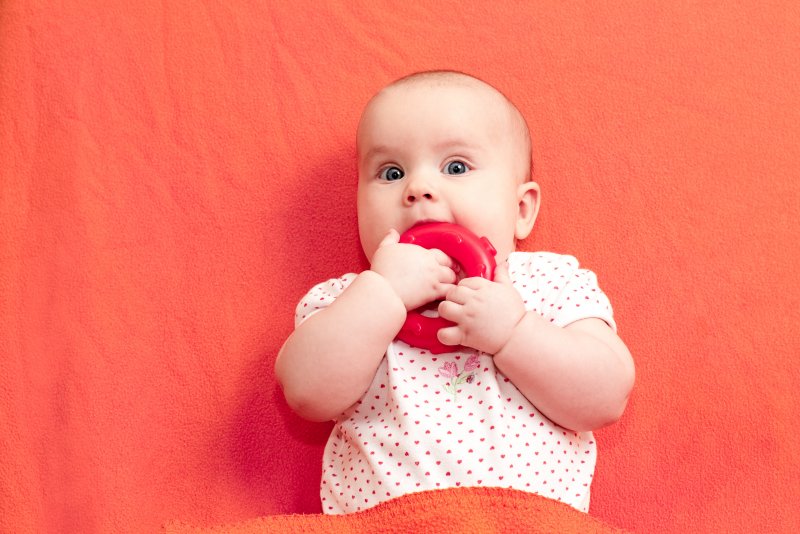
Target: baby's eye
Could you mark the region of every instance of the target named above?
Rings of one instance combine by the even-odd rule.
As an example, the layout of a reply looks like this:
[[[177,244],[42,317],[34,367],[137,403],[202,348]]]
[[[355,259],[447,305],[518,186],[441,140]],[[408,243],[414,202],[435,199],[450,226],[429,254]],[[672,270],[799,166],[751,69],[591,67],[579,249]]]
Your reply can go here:
[[[464,163],[460,161],[452,161],[445,166],[444,172],[447,174],[457,175],[466,173],[470,168]]]
[[[396,166],[391,166],[382,170],[380,174],[380,179],[388,181],[395,181],[400,179],[404,177],[404,171]]]

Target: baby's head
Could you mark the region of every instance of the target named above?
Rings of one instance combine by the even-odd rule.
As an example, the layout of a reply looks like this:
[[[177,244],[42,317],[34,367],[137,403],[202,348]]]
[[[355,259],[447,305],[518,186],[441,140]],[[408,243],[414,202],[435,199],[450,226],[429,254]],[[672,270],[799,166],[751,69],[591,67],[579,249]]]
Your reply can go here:
[[[359,180],[358,191],[358,217],[361,242],[367,258],[371,259],[380,242],[392,227],[401,233],[420,222],[440,221],[457,223],[490,240],[496,249],[498,262],[503,261],[515,248],[517,240],[525,238],[532,230],[539,207],[539,187],[531,179],[531,145],[528,127],[518,109],[500,92],[488,84],[465,74],[447,71],[416,73],[390,84],[371,99],[363,112],[357,134]]]

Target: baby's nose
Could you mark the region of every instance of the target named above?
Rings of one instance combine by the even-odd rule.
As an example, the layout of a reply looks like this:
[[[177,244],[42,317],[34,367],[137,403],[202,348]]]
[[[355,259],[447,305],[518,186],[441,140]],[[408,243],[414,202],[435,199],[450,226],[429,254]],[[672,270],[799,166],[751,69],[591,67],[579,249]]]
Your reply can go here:
[[[422,199],[433,200],[435,199],[435,195],[434,190],[429,181],[419,178],[408,180],[405,195],[405,203],[409,205],[414,203]]]
[[[417,201],[419,199],[424,198],[429,200],[433,200],[433,195],[430,193],[422,193],[421,195],[409,194],[407,195],[406,199],[408,203],[413,203]]]

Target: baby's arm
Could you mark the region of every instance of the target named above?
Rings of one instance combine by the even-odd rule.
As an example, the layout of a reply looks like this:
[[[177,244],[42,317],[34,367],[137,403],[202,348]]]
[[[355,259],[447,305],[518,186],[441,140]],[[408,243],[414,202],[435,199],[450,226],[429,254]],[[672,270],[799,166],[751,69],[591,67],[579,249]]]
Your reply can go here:
[[[385,278],[372,271],[363,271],[330,306],[316,313],[300,324],[287,340],[278,355],[275,367],[276,377],[282,386],[288,405],[302,417],[315,421],[330,420],[343,412],[358,400],[370,384],[388,345],[402,326],[406,316],[405,307]]]
[[[627,347],[603,320],[591,318],[577,321],[563,328],[551,324],[534,312],[527,312],[516,326],[505,346],[495,356],[495,364],[541,412],[561,426],[577,431],[593,430],[613,423],[621,417],[633,385],[635,373],[633,361]]]
[[[478,278],[465,279],[457,287],[450,290],[438,309],[441,316],[455,322],[456,326],[440,330],[438,339],[447,345],[463,344],[494,355],[496,366],[540,411],[557,424],[576,431],[593,430],[615,422],[623,413],[634,379],[634,365],[628,349],[610,327],[600,319],[584,319],[576,321],[563,328],[552,324],[535,312],[526,312],[521,298],[512,285],[505,265],[499,265],[493,282]]]
[[[341,414],[361,398],[371,383],[387,348],[405,321],[406,311],[442,297],[455,280],[452,260],[439,250],[427,250],[415,245],[399,244],[399,234],[393,230],[383,241],[373,257],[371,270],[362,272],[331,305],[308,318],[289,337],[280,351],[275,366],[276,376],[283,388],[287,403],[302,417],[316,421],[330,420]]]

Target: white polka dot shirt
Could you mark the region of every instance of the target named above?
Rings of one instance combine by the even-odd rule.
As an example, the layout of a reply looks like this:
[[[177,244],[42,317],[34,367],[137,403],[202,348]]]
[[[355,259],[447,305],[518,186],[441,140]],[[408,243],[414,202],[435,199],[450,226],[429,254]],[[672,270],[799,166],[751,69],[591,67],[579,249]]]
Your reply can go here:
[[[516,488],[558,500],[587,512],[597,448],[591,432],[576,432],[559,427],[540,413],[494,365],[492,357],[472,349],[435,355],[396,340],[390,344],[368,391],[357,403],[339,417],[324,450],[321,495],[323,512],[333,514],[355,512],[410,492],[460,486],[486,486]],[[509,271],[514,287],[520,292],[527,310],[535,312],[559,327],[584,318],[600,318],[616,329],[609,300],[599,288],[593,272],[579,268],[575,257],[550,253],[513,252],[509,258]],[[356,274],[348,274],[316,285],[298,304],[295,325],[327,306],[350,285]]]

